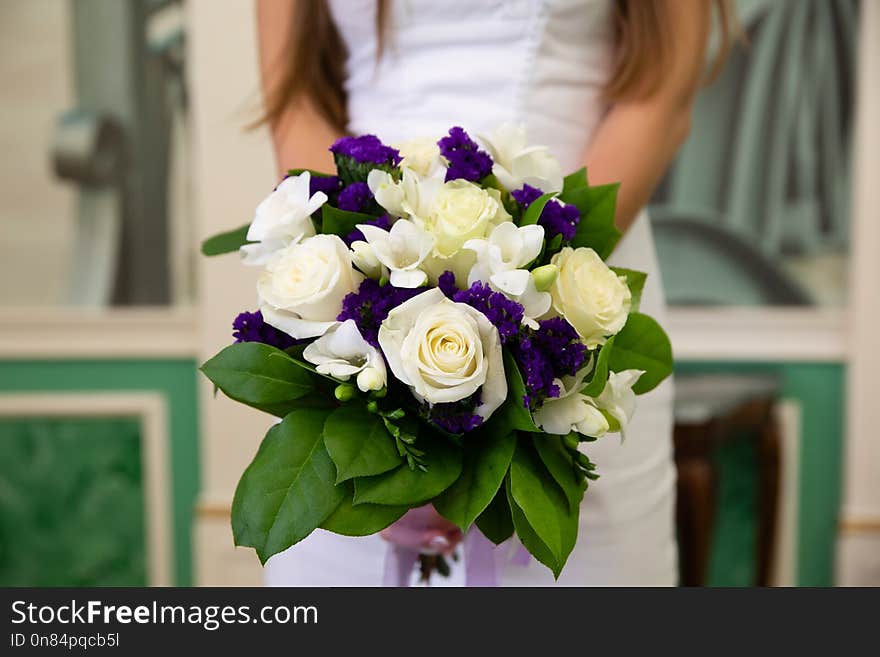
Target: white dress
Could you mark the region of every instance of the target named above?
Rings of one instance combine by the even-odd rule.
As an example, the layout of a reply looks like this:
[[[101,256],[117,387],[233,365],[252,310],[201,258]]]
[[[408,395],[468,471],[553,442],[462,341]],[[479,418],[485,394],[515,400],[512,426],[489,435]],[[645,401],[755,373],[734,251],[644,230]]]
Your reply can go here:
[[[442,136],[452,125],[461,125],[472,135],[487,134],[501,122],[511,120],[526,124],[530,143],[549,146],[568,173],[582,166],[584,153],[605,110],[599,97],[612,65],[611,0],[390,0],[389,40],[380,61],[376,62],[375,0],[330,0],[331,11],[349,51],[347,91],[351,133],[374,133],[387,143],[423,136]],[[641,398],[624,444],[614,434],[585,447],[602,477],[589,487],[581,507],[579,539],[558,582],[564,585],[674,585],[677,581],[677,556],[674,523],[674,468],[671,451],[672,387],[669,381]],[[267,585],[316,586],[381,586],[387,545],[380,537],[348,538],[318,530],[305,540],[269,560],[264,571]],[[640,309],[663,322],[665,305],[649,221],[643,211],[621,241],[612,257],[613,263],[649,272]],[[507,558],[499,569],[502,586],[553,585],[552,573],[534,559],[526,566]],[[464,569],[459,561],[450,579],[436,578],[438,584],[462,585]]]

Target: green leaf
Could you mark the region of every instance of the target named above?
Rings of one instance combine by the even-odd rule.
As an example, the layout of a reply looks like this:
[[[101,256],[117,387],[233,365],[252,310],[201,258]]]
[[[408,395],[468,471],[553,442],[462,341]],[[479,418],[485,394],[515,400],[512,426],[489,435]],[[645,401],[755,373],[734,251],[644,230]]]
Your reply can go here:
[[[326,530],[338,534],[348,536],[366,536],[378,533],[402,517],[410,507],[404,506],[394,506],[374,504],[353,504],[352,496],[353,490],[350,484],[347,484],[349,492],[337,508],[323,523],[321,527]]]
[[[556,557],[530,524],[523,511],[518,505],[512,495],[510,477],[505,480],[507,499],[513,525],[519,539],[533,557],[549,568],[556,578],[562,570]]]
[[[402,462],[393,439],[386,429],[381,417],[364,409],[348,405],[336,409],[326,420],[323,431],[325,444],[337,470],[336,483],[356,477],[376,475],[386,472],[398,466]]]
[[[570,454],[563,444],[561,436],[551,435],[533,435],[533,444],[542,462],[553,478],[565,494],[571,511],[576,511],[579,507],[586,489],[584,477],[574,462]]]
[[[305,172],[309,172],[311,176],[327,178],[332,177],[335,175],[317,171],[312,169],[302,168],[296,168],[294,169],[289,169],[287,173],[290,176],[297,176]]]
[[[647,276],[646,272],[617,267],[610,267],[610,269],[620,276],[625,277],[626,283],[630,290],[632,299],[630,312],[636,312],[639,310],[640,300]]]
[[[501,544],[512,536],[514,529],[510,506],[504,484],[502,484],[487,508],[476,518],[475,523],[481,532],[491,541],[497,545]]]
[[[498,491],[508,470],[516,444],[516,434],[495,435],[484,432],[477,432],[464,438],[463,443],[463,463],[461,476],[434,501],[434,506],[440,514],[466,531],[474,521],[488,506]]]
[[[577,206],[581,214],[581,218],[575,236],[570,243],[573,248],[588,247],[594,249],[603,260],[608,258],[621,237],[621,233],[616,227],[614,222],[618,184],[604,185],[584,188],[573,191],[567,201]]]
[[[557,576],[573,547],[570,526],[572,512],[565,494],[545,467],[532,446],[525,442],[519,442],[510,469],[511,495],[530,526],[541,541],[550,551],[558,568],[553,571]],[[513,520],[516,526],[516,513]]]
[[[513,429],[529,432],[541,432],[535,424],[529,409],[524,406],[523,399],[526,393],[526,389],[518,367],[515,360],[509,351],[505,350],[503,356],[508,388],[508,397],[501,410],[505,415]]]
[[[308,372],[292,361],[286,353],[266,344],[253,342],[231,344],[201,366],[201,370],[216,386],[232,399],[259,409],[274,413],[280,407],[286,407],[287,403],[303,397],[312,391],[313,384]]]
[[[600,349],[590,381],[581,391],[582,394],[592,397],[596,397],[601,394],[604,389],[608,379],[608,373],[609,369],[608,364],[615,338],[611,336]]]
[[[523,214],[521,221],[519,223],[520,226],[524,226],[536,224],[540,218],[542,212],[548,201],[554,197],[554,194],[544,194],[531,203]]]
[[[572,202],[568,200],[573,192],[588,187],[587,174],[586,166],[568,175],[564,178],[562,191],[559,199],[566,203]]]
[[[333,513],[345,497],[345,488],[335,485],[335,468],[325,448],[322,438],[322,428],[328,412],[316,409],[300,409],[291,413],[280,423],[269,430],[252,462],[244,473],[237,487],[232,508],[232,526],[236,545],[254,547],[262,563],[306,537]]]
[[[633,387],[635,394],[643,394],[651,390],[672,373],[673,361],[671,345],[668,337],[660,325],[650,316],[639,313],[631,313],[624,328],[616,335],[609,361],[609,370],[617,372],[629,369],[637,369],[645,371]]]
[[[452,484],[460,475],[462,467],[462,451],[446,440],[424,436],[419,439],[418,447],[425,452],[423,459],[427,469],[423,471],[419,469],[412,470],[406,463],[389,472],[371,477],[354,478],[355,489],[354,500],[355,505],[366,503],[413,506],[427,501],[437,496]]]
[[[251,224],[246,224],[233,230],[217,234],[203,241],[201,247],[202,254],[206,256],[214,256],[237,251],[244,245],[248,243],[246,236]]]
[[[356,229],[357,224],[368,223],[375,218],[370,215],[361,213],[342,210],[326,203],[321,207],[322,219],[322,232],[328,234],[335,234],[343,238]]]

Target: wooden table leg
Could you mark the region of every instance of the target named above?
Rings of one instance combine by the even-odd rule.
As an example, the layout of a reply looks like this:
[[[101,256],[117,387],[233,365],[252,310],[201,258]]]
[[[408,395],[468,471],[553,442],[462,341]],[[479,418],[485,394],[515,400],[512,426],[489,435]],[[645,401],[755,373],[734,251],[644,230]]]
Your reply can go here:
[[[758,437],[759,487],[759,507],[756,582],[756,586],[770,586],[772,582],[772,570],[777,529],[781,451],[781,438],[778,424],[771,404],[767,410],[767,414]]]

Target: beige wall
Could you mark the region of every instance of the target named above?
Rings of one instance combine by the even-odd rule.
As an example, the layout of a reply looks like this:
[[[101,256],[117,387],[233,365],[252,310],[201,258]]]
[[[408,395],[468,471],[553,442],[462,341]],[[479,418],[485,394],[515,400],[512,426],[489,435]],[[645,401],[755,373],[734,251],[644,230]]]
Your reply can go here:
[[[252,0],[188,0],[187,5],[189,33],[189,60],[195,176],[196,233],[200,239],[213,233],[242,225],[251,219],[254,208],[274,184],[273,159],[266,131],[247,132],[244,127],[255,115],[258,85]],[[233,548],[228,513],[235,484],[251,458],[270,420],[266,416],[220,396],[214,399],[208,382],[202,379],[201,416],[202,493],[195,538],[196,583],[204,585],[260,584],[260,569],[253,551]],[[242,267],[235,255],[210,259],[200,258],[198,268],[202,361],[230,342],[231,321],[240,310],[255,310],[255,271]]]

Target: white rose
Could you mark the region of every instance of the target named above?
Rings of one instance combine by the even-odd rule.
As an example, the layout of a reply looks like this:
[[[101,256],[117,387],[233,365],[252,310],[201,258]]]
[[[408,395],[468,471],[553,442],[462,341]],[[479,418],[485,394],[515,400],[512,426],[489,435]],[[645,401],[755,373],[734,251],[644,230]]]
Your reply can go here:
[[[474,412],[486,419],[503,403],[507,395],[507,386],[503,366],[500,338],[496,329],[482,313],[465,304],[451,302],[440,290],[435,288],[414,297],[392,310],[379,328],[379,343],[393,373],[403,383],[410,386],[416,397],[431,404],[459,401],[481,389],[481,403]]]
[[[481,137],[494,161],[493,173],[509,192],[522,188],[525,183],[539,189],[545,193],[561,192],[563,185],[563,176],[561,166],[545,146],[527,146],[526,132],[524,126],[510,123],[506,123],[498,127],[490,137]]]
[[[419,175],[425,177],[439,174],[444,168],[440,155],[440,151],[436,138],[419,138],[394,145],[401,157],[400,167],[410,169]]]
[[[336,318],[340,311],[343,298],[349,293],[355,291],[363,279],[363,275],[352,267],[351,253],[339,236],[321,234],[291,244],[273,255],[259,279],[257,285],[261,311],[266,322],[298,339],[320,336],[337,323]]]
[[[386,370],[384,360],[379,350],[366,342],[360,333],[354,320],[350,319],[330,329],[322,336],[307,346],[303,352],[303,358],[314,365],[319,373],[331,376],[346,382],[350,377],[356,375],[358,387],[364,392],[381,389],[386,384]]]
[[[310,175],[307,171],[297,176],[289,177],[282,181],[273,192],[258,205],[254,218],[247,232],[247,240],[256,243],[242,246],[240,252],[244,263],[250,265],[264,265],[273,253],[283,248],[292,242],[315,234],[315,229],[310,216],[327,201],[327,197],[322,191],[309,196]]]
[[[552,258],[551,262],[558,267],[558,275],[550,290],[554,309],[574,327],[590,349],[604,343],[608,337],[620,331],[626,322],[631,306],[631,293],[624,278],[614,273],[592,249],[565,247]]]

